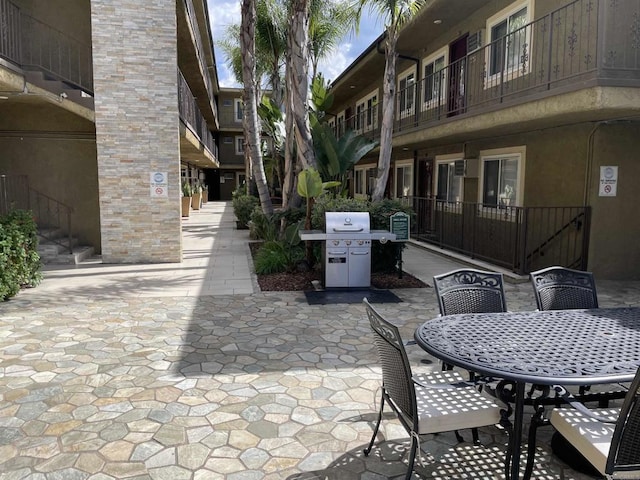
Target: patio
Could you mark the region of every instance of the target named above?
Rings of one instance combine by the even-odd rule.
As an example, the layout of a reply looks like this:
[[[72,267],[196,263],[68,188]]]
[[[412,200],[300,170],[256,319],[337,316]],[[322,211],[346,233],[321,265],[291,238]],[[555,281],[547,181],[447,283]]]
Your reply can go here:
[[[0,478],[5,479],[254,479],[385,479],[403,475],[407,465],[400,462],[409,440],[397,420],[383,422],[384,444],[365,459],[361,451],[369,440],[376,414],[380,375],[362,305],[308,305],[302,292],[180,296],[171,291],[164,297],[155,288],[151,296],[130,296],[108,284],[96,283],[86,296],[79,286],[29,291],[0,306]],[[502,478],[503,451],[508,435],[494,427],[480,431],[483,446],[456,442],[453,432],[424,438],[425,467],[417,466],[415,478],[444,479]],[[437,303],[432,289],[394,290],[404,303],[377,305],[382,313],[402,326],[403,336],[409,340],[418,324],[437,315]],[[568,468],[550,452],[551,427],[539,430],[537,463],[534,479],[592,479]],[[640,285],[598,281],[601,306],[638,304]],[[530,284],[506,285],[509,310],[531,310],[535,304]],[[427,356],[417,345],[407,350],[416,369],[441,368],[436,360],[429,366],[419,361]]]

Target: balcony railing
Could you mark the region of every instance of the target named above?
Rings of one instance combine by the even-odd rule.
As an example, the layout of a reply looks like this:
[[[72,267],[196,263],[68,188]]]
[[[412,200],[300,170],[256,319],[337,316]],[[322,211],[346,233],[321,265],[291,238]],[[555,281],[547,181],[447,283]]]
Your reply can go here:
[[[184,3],[190,25],[194,36],[197,55],[203,74],[207,90],[210,98],[214,98],[214,93],[213,86],[209,70],[207,67],[204,54],[204,49],[200,33],[200,29],[196,18],[194,5],[192,0],[184,0]],[[214,102],[214,104],[214,110],[216,107]],[[217,115],[217,111],[213,113]]]
[[[596,84],[640,85],[640,27],[631,2],[614,2],[603,0],[576,0],[472,52],[397,93],[394,129],[396,133],[426,126],[454,116],[494,110],[543,96]],[[380,103],[346,119],[343,126],[373,138],[379,138],[382,111]]]
[[[93,80],[91,47],[21,11],[19,7],[7,0],[0,0],[0,57],[9,61],[26,70],[35,69],[45,72],[54,77],[89,92],[93,92]]]
[[[586,269],[590,221],[590,207],[498,207],[469,202],[449,202],[430,197],[408,197],[403,200],[411,205],[416,214],[411,233],[412,238],[457,252],[507,268],[517,273],[526,274],[534,270],[552,265],[559,265],[571,268]]]
[[[218,150],[215,141],[206,121],[203,116],[198,106],[197,102],[190,89],[182,73],[178,70],[178,80],[179,114],[182,121],[200,140],[203,145],[207,148],[214,158],[218,158]]]

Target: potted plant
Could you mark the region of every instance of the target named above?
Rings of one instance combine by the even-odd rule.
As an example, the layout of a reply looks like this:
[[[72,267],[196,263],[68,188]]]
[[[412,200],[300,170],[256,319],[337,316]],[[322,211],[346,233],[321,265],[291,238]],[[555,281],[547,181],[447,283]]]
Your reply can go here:
[[[182,200],[181,207],[182,217],[189,217],[192,193],[191,185],[186,180],[182,182],[182,195],[181,202]]]
[[[259,200],[255,197],[236,190],[232,196],[232,204],[235,215],[237,219],[237,229],[248,229],[248,223],[251,218],[251,215],[255,207],[259,204]]]
[[[201,184],[202,188],[202,202],[203,204],[208,202],[208,186],[204,183]]]
[[[191,206],[194,210],[198,210],[200,209],[200,205],[202,193],[202,189],[199,183],[195,183],[197,184],[193,187],[193,190],[191,202]]]

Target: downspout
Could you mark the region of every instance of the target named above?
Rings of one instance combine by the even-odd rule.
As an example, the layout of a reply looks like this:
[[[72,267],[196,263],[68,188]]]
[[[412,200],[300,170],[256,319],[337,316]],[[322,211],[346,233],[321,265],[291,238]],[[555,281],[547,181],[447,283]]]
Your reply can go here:
[[[587,160],[585,168],[585,181],[583,197],[583,205],[584,207],[588,206],[590,189],[590,184],[592,177],[592,167],[593,163],[594,149],[593,145],[595,134],[601,125],[608,123],[610,121],[598,121],[594,126],[590,132],[588,136],[587,155]]]

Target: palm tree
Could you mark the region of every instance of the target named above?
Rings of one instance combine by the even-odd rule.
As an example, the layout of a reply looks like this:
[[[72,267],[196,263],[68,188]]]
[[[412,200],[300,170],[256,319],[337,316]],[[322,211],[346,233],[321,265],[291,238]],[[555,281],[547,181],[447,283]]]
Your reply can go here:
[[[263,212],[267,215],[274,213],[265,174],[260,145],[260,128],[258,120],[256,93],[258,86],[256,71],[256,58],[255,35],[256,11],[255,0],[242,0],[241,9],[242,18],[241,22],[240,43],[242,51],[242,77],[244,86],[243,97],[244,108],[243,115],[243,127],[245,135],[245,149],[248,153],[252,169],[252,174],[256,184]]]
[[[411,20],[424,5],[426,0],[361,0],[361,6],[369,5],[385,22],[385,36],[384,40],[385,58],[385,68],[383,84],[382,115],[380,145],[378,165],[378,171],[375,188],[372,194],[372,201],[381,201],[384,195],[389,173],[392,149],[392,135],[394,119],[396,84],[396,64],[397,54],[396,47],[399,34],[403,26]]]

